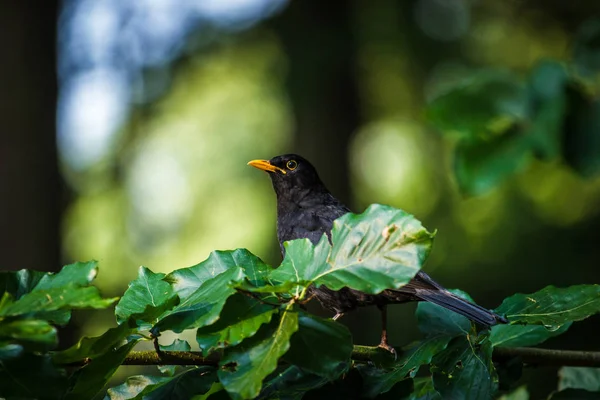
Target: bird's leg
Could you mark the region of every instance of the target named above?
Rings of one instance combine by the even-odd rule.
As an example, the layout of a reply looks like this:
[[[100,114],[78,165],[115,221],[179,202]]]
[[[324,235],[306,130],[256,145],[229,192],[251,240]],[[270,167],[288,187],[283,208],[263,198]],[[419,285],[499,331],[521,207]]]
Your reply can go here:
[[[339,313],[336,313],[334,317],[331,319],[335,321],[340,318],[345,314],[343,313],[337,312]]]
[[[382,348],[388,351],[394,355],[395,359],[397,358],[397,352],[393,347],[388,344],[387,327],[387,306],[385,305],[378,306],[381,313],[382,329],[381,335],[381,339],[380,343],[378,347]]]

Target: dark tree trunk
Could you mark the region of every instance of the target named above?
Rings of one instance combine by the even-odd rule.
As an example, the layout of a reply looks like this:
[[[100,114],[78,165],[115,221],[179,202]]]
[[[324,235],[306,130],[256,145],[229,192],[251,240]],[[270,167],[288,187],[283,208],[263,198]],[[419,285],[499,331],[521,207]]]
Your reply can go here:
[[[0,154],[0,270],[14,270],[24,268],[50,271],[58,269],[60,264],[60,204],[61,182],[58,168],[55,141],[55,120],[57,91],[56,62],[56,39],[58,4],[57,0],[45,0],[40,2],[22,1],[5,1],[0,4],[0,83],[0,115],[1,119]]]
[[[356,65],[356,43],[352,26],[352,2],[342,3],[319,1],[292,1],[284,12],[272,20],[271,25],[280,37],[289,62],[289,71],[287,79],[288,92],[292,103],[296,126],[293,151],[303,155],[313,162],[320,172],[321,177],[333,193],[343,201],[350,202],[350,193],[348,167],[348,146],[350,138],[359,125],[359,108],[355,69]]]

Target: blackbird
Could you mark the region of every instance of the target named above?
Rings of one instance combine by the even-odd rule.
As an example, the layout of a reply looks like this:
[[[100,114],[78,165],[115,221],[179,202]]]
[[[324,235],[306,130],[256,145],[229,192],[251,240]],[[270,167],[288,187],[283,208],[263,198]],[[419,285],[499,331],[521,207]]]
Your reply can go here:
[[[267,160],[253,160],[247,164],[269,173],[277,199],[277,233],[282,255],[285,255],[284,242],[307,237],[313,244],[317,244],[323,234],[327,234],[331,242],[331,231],[334,220],[351,211],[330,193],[320,179],[315,168],[304,158],[295,154],[286,154]],[[398,289],[390,289],[374,295],[348,288],[334,291],[323,285],[311,288],[310,294],[318,299],[323,307],[335,312],[334,320],[357,307],[375,305],[380,309],[382,317],[382,327],[381,342],[379,346],[393,352],[393,348],[387,343],[387,318],[386,305],[415,301],[428,301],[458,313],[483,326],[489,326],[507,322],[504,318],[484,308],[463,299],[449,292],[420,270],[409,283]]]

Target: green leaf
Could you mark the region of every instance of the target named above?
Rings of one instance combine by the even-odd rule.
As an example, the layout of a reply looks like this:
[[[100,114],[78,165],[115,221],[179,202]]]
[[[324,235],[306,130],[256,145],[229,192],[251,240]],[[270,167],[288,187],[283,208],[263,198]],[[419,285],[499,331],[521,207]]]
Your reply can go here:
[[[53,361],[58,364],[65,364],[72,363],[83,360],[87,358],[94,359],[100,356],[118,346],[133,330],[124,324],[113,328],[108,329],[104,334],[96,337],[84,337],[76,344],[69,348],[62,351],[56,352],[52,355]]]
[[[570,87],[568,91],[568,109],[564,125],[564,157],[566,162],[581,175],[585,177],[589,177],[597,175],[600,171],[600,99],[596,98],[592,98],[584,93],[578,88]]]
[[[187,400],[198,394],[203,394],[209,391],[216,378],[213,367],[204,366],[187,370],[173,377],[155,376],[147,376],[141,375],[129,377],[123,385],[108,389],[107,398],[113,400],[160,400],[164,399],[177,400]]]
[[[0,397],[5,398],[20,398],[61,399],[67,388],[67,380],[65,371],[55,367],[48,355],[40,355],[25,353],[16,358],[4,359],[0,358]]]
[[[42,320],[38,320],[24,319],[25,320],[0,321],[0,340],[12,339],[17,341],[26,347],[28,351],[47,351],[57,346],[58,340],[56,328],[51,325],[46,321]]]
[[[565,88],[568,76],[564,66],[554,61],[545,60],[537,65],[530,74],[528,85],[531,108],[531,122],[524,128],[524,134],[530,137],[537,155],[542,159],[552,159],[558,157],[561,151],[562,126],[566,110],[566,103]]]
[[[101,298],[98,289],[92,286],[86,287],[80,287],[70,284],[71,285],[40,290],[36,290],[24,295],[16,301],[8,304],[4,304],[0,309],[0,316],[4,317],[24,315],[35,312],[43,312],[67,309],[94,308],[106,308],[115,302],[119,298],[105,299]]]
[[[567,331],[571,324],[569,321],[557,329],[549,329],[543,326],[537,325],[497,325],[492,327],[490,336],[490,340],[494,347],[510,347],[533,346],[537,345],[552,337],[557,336]]]
[[[18,299],[25,294],[30,292],[37,285],[39,281],[46,273],[45,272],[22,269],[18,271],[0,271],[0,292],[8,293],[12,295],[13,298]]]
[[[530,138],[523,135],[518,125],[512,125],[500,134],[484,140],[463,140],[459,142],[456,148],[454,163],[454,169],[460,190],[464,193],[470,195],[479,195],[488,191],[515,173],[523,169],[531,157],[532,143]]]
[[[116,306],[115,313],[118,323],[120,324],[129,319],[146,322],[151,324],[156,322],[157,318],[166,310],[171,308],[177,303],[178,299],[171,285],[164,281],[165,274],[159,273],[155,273],[144,267],[140,266],[137,279],[129,283],[128,288],[119,302]]]
[[[442,336],[465,335],[469,333],[472,325],[469,319],[457,313],[432,303],[428,302],[418,302],[416,313],[419,330],[427,336]],[[462,298],[470,301],[474,303],[473,299],[465,292],[457,289],[451,289],[450,292]]]
[[[329,246],[325,235],[315,247],[306,239],[286,243],[286,256],[281,266],[270,275],[273,280],[283,282],[288,281],[310,283],[314,282],[317,286],[324,285],[333,290],[348,287],[371,294],[375,294],[387,289],[399,288],[409,282],[419,270],[425,261],[430,251],[434,235],[426,230],[416,218],[401,210],[392,207],[375,204],[369,207],[363,214],[347,214],[334,221],[331,236],[333,247]]]
[[[449,343],[446,349],[435,355],[432,361],[433,384],[443,399],[462,399],[466,400],[475,399],[492,399],[499,385],[492,360],[492,344],[484,335],[483,340],[473,335],[456,337]]]
[[[191,346],[187,341],[178,339],[174,339],[174,341],[169,345],[159,345],[159,348],[163,351],[180,351],[187,352],[191,351]],[[173,376],[175,372],[177,366],[173,365],[159,365],[158,368],[160,372],[165,373],[170,376]]]
[[[70,285],[77,287],[82,287],[87,286],[96,278],[98,271],[98,261],[90,261],[88,262],[78,262],[64,266],[57,274],[49,273],[44,275],[32,291],[46,290],[60,288]]]
[[[110,379],[132,349],[138,343],[137,339],[115,349],[111,349],[104,353],[92,359],[90,363],[76,371],[69,379],[72,388],[64,399],[67,400],[92,399],[104,386]]]
[[[22,345],[14,343],[11,341],[0,341],[0,361],[7,360],[19,357],[23,352],[24,350]]]
[[[590,392],[586,390],[582,389],[564,389],[566,390],[552,392],[548,399],[551,400],[598,400],[598,392]]]
[[[581,25],[575,37],[575,41],[573,47],[573,61],[576,71],[581,75],[585,77],[592,77],[600,71],[600,19],[596,18],[589,20]]]
[[[265,382],[258,398],[259,399],[276,399],[299,400],[309,391],[320,387],[328,383],[328,379],[317,375],[311,374],[295,366],[290,366],[281,372],[276,374],[273,378]]]
[[[227,299],[236,292],[232,287],[232,283],[236,283],[244,280],[244,272],[239,268],[233,267],[212,278],[208,279],[192,293],[186,297],[174,308],[165,312],[160,318],[151,331],[155,335],[159,332],[167,330],[172,330],[179,333],[186,329],[199,328],[213,323],[218,320],[221,311]]]
[[[570,388],[577,389],[583,389],[594,392],[600,392],[600,368],[574,367],[563,367],[558,371],[559,379],[558,389],[562,390]]]
[[[504,395],[499,398],[498,400],[529,400],[529,394],[525,385],[519,387],[510,393]]]
[[[298,319],[298,330],[291,338],[289,351],[284,355],[284,360],[303,369],[308,372],[334,380],[349,367],[353,348],[351,332],[345,326],[329,319],[324,319],[301,312]]]
[[[182,300],[186,299],[194,293],[204,282],[217,276],[230,269],[235,269],[242,268],[247,277],[257,285],[261,285],[262,280],[266,274],[270,273],[270,267],[266,266],[261,260],[245,249],[237,249],[233,251],[213,251],[206,260],[192,267],[176,270],[167,275],[164,280],[170,283],[175,291]]]
[[[563,325],[569,322],[582,320],[600,311],[600,285],[577,285],[566,288],[558,288],[550,286],[532,294],[517,294],[505,299],[495,312],[505,314],[511,323],[544,325],[551,330],[559,329]]]
[[[446,132],[457,132],[467,138],[481,137],[487,134],[501,119],[509,123],[525,120],[528,109],[527,97],[524,85],[517,76],[505,71],[491,70],[481,70],[450,89],[445,93],[433,100],[428,106],[426,111],[428,119],[438,128]]]
[[[398,358],[390,370],[368,367],[360,367],[360,371],[363,376],[364,382],[364,390],[363,394],[369,398],[373,398],[379,394],[390,391],[395,384],[405,379],[415,377],[421,366],[430,363],[432,359],[436,354],[445,349],[452,337],[450,336],[434,336],[412,344],[402,351]]]
[[[414,378],[414,390],[408,400],[442,400],[441,396],[435,389],[433,385],[432,377],[426,377],[422,378]]]
[[[240,345],[225,350],[225,354],[220,363],[218,374],[220,381],[233,399],[246,399],[255,398],[259,393],[264,379],[276,369],[279,358],[290,348],[290,338],[298,328],[298,312],[286,310],[282,313],[281,317],[262,327],[256,335],[244,341]]]
[[[213,350],[234,346],[240,343],[245,339],[254,335],[263,324],[270,322],[272,315],[278,311],[278,309],[260,302],[256,300],[240,294],[236,294],[228,298],[219,318],[215,323],[198,329],[196,339],[205,357]]]

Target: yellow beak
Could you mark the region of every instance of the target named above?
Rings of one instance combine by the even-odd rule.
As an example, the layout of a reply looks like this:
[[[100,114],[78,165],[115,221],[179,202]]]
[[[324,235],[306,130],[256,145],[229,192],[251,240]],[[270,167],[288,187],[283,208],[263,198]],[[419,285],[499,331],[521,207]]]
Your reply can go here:
[[[271,164],[268,160],[253,160],[247,163],[247,165],[249,165],[261,170],[269,172],[281,172],[282,174],[286,174],[286,171],[276,166]]]

